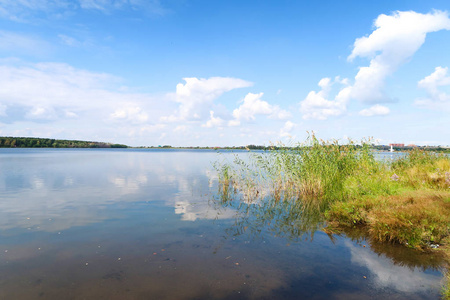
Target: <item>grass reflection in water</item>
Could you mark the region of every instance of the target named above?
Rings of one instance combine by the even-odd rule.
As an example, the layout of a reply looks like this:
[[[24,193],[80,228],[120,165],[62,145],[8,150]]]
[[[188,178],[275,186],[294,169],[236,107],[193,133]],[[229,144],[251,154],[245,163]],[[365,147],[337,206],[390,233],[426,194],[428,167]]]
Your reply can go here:
[[[412,267],[427,268],[443,268],[449,256],[448,246],[450,239],[450,157],[419,150],[414,150],[392,161],[382,161],[375,159],[369,140],[365,140],[358,144],[352,141],[342,146],[338,141],[322,141],[311,135],[306,142],[295,147],[277,147],[273,150],[260,153],[251,153],[248,160],[236,155],[233,162],[224,161],[214,165],[219,175],[219,205],[230,206],[238,209],[235,226],[230,228],[231,234],[258,234],[264,228],[276,235],[296,240],[307,234],[313,236],[314,232],[326,226],[331,238],[333,233],[343,233],[355,239],[368,238],[375,252],[384,254],[396,263]],[[403,254],[397,255],[398,251],[391,251],[392,245],[379,243],[387,242],[420,250],[427,253],[419,253],[413,258]],[[445,250],[440,252],[431,250],[436,244]],[[408,248],[405,252],[412,253]],[[448,293],[448,287],[443,294]]]

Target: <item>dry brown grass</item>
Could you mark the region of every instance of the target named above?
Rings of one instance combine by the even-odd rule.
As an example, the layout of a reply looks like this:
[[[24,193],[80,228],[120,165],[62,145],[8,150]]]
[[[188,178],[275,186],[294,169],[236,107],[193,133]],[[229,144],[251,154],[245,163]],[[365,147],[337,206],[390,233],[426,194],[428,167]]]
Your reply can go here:
[[[388,197],[385,205],[369,212],[367,217],[370,228],[369,232],[380,241],[393,241],[413,246],[422,246],[423,242],[436,243],[440,243],[443,238],[449,235],[450,213],[450,203],[444,200],[450,195],[440,192],[414,192],[414,194],[398,195]]]
[[[392,196],[372,198],[366,198],[338,203],[334,204],[328,214],[328,219],[347,225],[362,224],[366,225],[372,238],[381,241],[394,242],[418,248],[423,248],[430,244],[438,244],[443,242],[445,238],[450,235],[450,192],[427,190],[420,191],[411,191]]]

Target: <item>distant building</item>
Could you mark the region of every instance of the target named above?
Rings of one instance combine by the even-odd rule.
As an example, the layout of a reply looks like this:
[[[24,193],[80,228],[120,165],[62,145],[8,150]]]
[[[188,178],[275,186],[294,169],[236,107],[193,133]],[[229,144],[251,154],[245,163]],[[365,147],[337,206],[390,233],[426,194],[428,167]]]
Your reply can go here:
[[[407,147],[417,147],[417,145],[413,144],[408,144]]]
[[[389,146],[396,147],[403,147],[406,146],[402,143],[403,144],[397,143],[392,143],[390,144],[389,145]]]

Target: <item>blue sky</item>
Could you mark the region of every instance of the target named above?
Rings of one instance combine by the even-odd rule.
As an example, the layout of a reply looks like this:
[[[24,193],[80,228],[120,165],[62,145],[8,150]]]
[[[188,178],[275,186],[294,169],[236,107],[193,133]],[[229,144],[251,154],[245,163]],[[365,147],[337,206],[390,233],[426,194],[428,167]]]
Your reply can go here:
[[[381,144],[396,143],[427,145],[450,145],[450,22],[449,1],[298,1],[82,0],[0,0],[0,136],[27,136],[104,141],[139,146],[165,145],[184,146],[213,146],[282,143],[290,144],[304,140],[308,131],[313,131],[322,139],[358,139],[372,137]]]

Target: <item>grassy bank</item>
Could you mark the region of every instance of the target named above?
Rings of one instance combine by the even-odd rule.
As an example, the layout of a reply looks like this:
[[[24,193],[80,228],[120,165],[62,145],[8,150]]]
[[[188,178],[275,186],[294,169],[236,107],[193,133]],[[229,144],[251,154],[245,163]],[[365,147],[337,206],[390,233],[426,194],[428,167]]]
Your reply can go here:
[[[351,141],[345,145],[341,145],[336,141],[323,141],[311,136],[306,142],[294,148],[254,153],[249,160],[243,160],[238,157],[231,163],[223,163],[218,166],[222,188],[227,191],[231,189],[238,191],[247,202],[257,201],[263,198],[269,198],[278,201],[298,202],[301,210],[319,212],[330,226],[367,226],[371,237],[378,240],[398,243],[411,247],[426,249],[429,246],[443,243],[450,234],[450,158],[444,155],[418,150],[413,150],[394,160],[376,160],[368,144],[364,143],[357,145]]]
[[[296,203],[295,207],[301,212],[298,216],[320,216],[312,218],[317,222],[325,222],[328,231],[337,231],[341,228],[363,227],[371,239],[384,242],[396,243],[426,251],[438,247],[437,251],[445,252],[449,262],[450,226],[450,156],[414,149],[393,160],[376,160],[367,140],[357,144],[351,141],[342,146],[336,141],[322,141],[311,135],[306,142],[293,147],[251,154],[248,160],[236,156],[234,162],[225,162],[217,165],[223,196],[240,195],[244,201],[251,203],[266,201]]]

